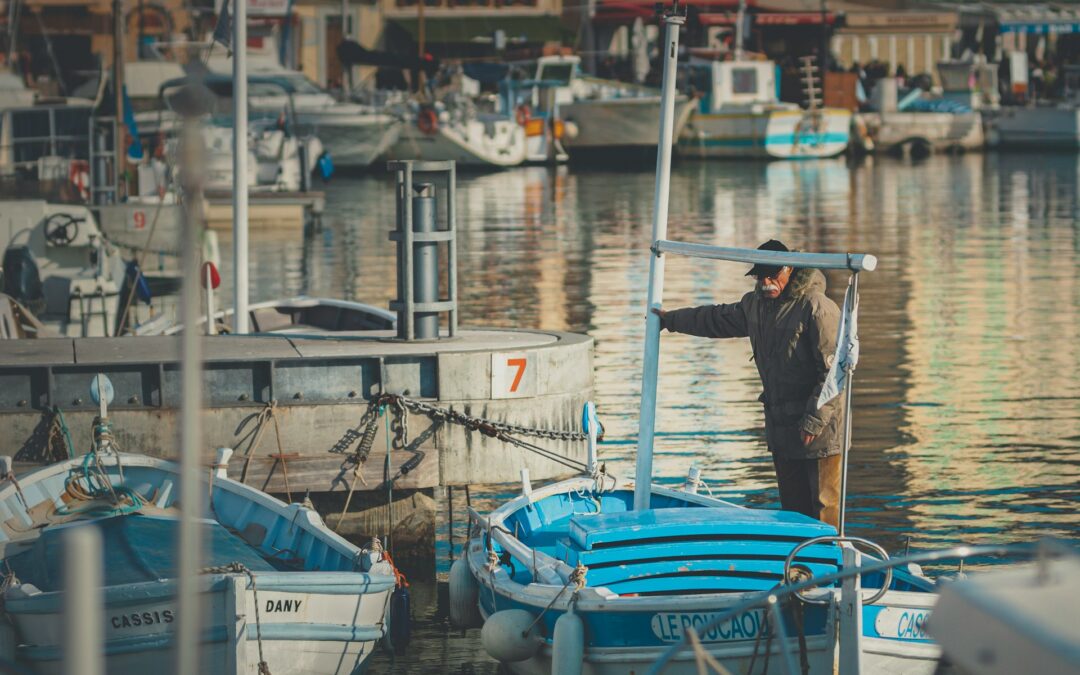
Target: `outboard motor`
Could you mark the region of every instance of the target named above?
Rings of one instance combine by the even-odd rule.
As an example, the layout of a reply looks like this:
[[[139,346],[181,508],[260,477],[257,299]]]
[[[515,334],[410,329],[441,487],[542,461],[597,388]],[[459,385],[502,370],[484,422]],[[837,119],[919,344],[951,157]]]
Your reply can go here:
[[[11,246],[5,252],[3,258],[3,292],[14,298],[33,313],[38,314],[42,313],[46,306],[41,279],[38,266],[28,246]]]

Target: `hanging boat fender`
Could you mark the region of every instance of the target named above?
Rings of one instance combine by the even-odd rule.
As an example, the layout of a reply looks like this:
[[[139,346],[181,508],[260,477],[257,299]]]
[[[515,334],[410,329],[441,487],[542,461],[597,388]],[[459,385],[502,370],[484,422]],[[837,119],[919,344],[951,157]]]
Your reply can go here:
[[[391,648],[395,654],[403,654],[411,641],[411,601],[407,586],[400,586],[393,591],[390,601],[388,636]]]
[[[515,111],[515,120],[519,126],[525,126],[527,122],[531,119],[531,109],[528,104],[520,104]]]
[[[486,652],[493,658],[501,662],[510,663],[524,661],[533,657],[539,650],[542,642],[536,617],[532,613],[522,609],[509,609],[493,613],[484,624],[481,633],[481,642]]]
[[[419,110],[417,117],[417,126],[420,131],[427,135],[432,135],[436,133],[438,129],[438,116],[435,110],[430,107],[424,107]]]
[[[582,619],[574,610],[576,603],[572,602],[568,611],[556,620],[553,633],[552,673],[560,675],[581,675],[583,671],[584,653],[584,625]]]
[[[451,623],[461,629],[476,628],[482,625],[483,621],[478,609],[479,595],[479,586],[472,574],[466,559],[463,555],[455,560],[451,567],[449,575],[449,611]]]

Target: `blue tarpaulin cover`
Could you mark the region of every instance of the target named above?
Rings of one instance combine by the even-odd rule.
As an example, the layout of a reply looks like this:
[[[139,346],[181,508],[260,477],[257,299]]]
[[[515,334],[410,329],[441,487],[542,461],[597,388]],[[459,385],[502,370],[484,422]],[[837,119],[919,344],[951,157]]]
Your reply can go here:
[[[177,558],[176,551],[179,521],[173,518],[132,514],[46,528],[31,549],[5,559],[20,581],[32,584],[42,591],[57,591],[63,588],[63,533],[70,527],[98,526],[103,538],[105,586],[113,586],[172,578],[176,573]],[[240,562],[253,572],[275,570],[254,548],[216,522],[203,521],[203,530],[206,556],[203,562],[208,567]]]

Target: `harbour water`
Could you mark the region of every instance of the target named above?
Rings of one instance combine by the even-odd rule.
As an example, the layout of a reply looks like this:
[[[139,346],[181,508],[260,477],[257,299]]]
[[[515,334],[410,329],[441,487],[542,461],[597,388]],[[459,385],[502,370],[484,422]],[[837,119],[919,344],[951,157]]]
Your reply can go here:
[[[990,154],[932,158],[921,163],[876,160],[850,166],[843,161],[764,163],[683,162],[674,169],[671,194],[670,238],[749,247],[774,236],[799,249],[873,252],[881,259],[879,270],[861,279],[862,358],[855,379],[854,447],[851,462],[849,514],[850,532],[871,537],[893,551],[967,543],[1027,542],[1046,535],[1080,538],[1080,229],[1080,162],[1075,155]],[[462,324],[584,331],[596,338],[596,400],[608,437],[599,450],[610,472],[631,476],[635,440],[653,171],[588,171],[534,167],[459,178],[459,280]],[[764,443],[758,379],[746,342],[664,336],[655,470],[661,482],[678,484],[695,461],[713,492],[738,503],[775,507],[779,504]],[[385,306],[394,292],[391,229],[394,203],[391,176],[376,174],[337,178],[327,188],[324,229],[305,239],[294,233],[253,238],[253,301],[300,293],[350,298]],[[407,661],[377,655],[372,672],[496,672],[496,664],[483,655],[476,630],[463,637],[447,626],[430,579],[413,583],[416,638]],[[668,262],[666,306],[735,301],[751,284],[742,267],[680,258]],[[829,273],[830,296],[840,300],[847,276]],[[472,492],[480,507],[512,488]],[[464,513],[464,498],[455,490],[456,523]],[[445,545],[437,552],[442,572],[450,561]]]

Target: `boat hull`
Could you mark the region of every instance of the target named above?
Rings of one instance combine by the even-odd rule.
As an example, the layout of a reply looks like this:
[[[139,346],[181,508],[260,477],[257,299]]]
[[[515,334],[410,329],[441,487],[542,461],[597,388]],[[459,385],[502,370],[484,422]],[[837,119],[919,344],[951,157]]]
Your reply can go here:
[[[1055,107],[1004,107],[987,115],[985,119],[988,129],[987,134],[989,145],[997,147],[1013,147],[1027,149],[1039,148],[1065,150],[1075,150],[1080,148],[1080,109],[1067,106]]]
[[[415,123],[404,125],[398,140],[388,149],[387,156],[390,160],[455,161],[458,165],[476,168],[507,168],[521,165],[527,158],[528,147],[523,128],[509,119],[489,125],[477,120],[469,120],[462,125],[440,124],[430,133],[422,132]]]
[[[375,648],[383,633],[382,621],[392,584],[377,591],[364,573],[323,573],[324,580],[309,579],[305,582],[322,593],[299,592],[293,573],[258,574],[256,590],[244,575],[223,575],[207,580],[203,588],[202,673],[256,673],[261,654],[275,674],[323,673],[345,675],[355,672]],[[168,582],[107,589],[104,613],[106,672],[153,672],[171,657],[177,611],[174,585]],[[20,600],[7,600],[7,610],[15,621],[21,643],[17,651],[19,659],[43,675],[62,674],[62,598],[55,592]],[[254,609],[257,594],[260,613],[256,622]]]
[[[636,152],[651,155],[654,159],[659,135],[659,97],[646,96],[610,99],[582,100],[561,104],[559,110],[560,118],[576,126],[576,133],[565,136],[563,142],[571,161],[601,160],[606,158],[605,152]],[[676,99],[673,138],[678,138],[693,110],[696,101],[679,95]]]
[[[834,157],[844,152],[850,140],[851,114],[845,110],[828,108],[821,112],[821,121],[816,127],[810,113],[792,110],[726,113],[695,113],[679,137],[677,149],[680,155],[701,158],[808,159]]]
[[[973,151],[981,149],[985,142],[981,115],[976,112],[960,113],[904,112],[891,113],[862,113],[861,117],[875,148],[889,152],[896,152],[907,147],[914,149],[921,146],[931,151]]]
[[[297,116],[298,133],[302,136],[311,135],[317,136],[330,154],[335,167],[350,169],[361,169],[369,167],[392,146],[399,140],[403,124],[399,119],[390,115],[373,115],[343,119],[328,119],[323,115],[306,114],[300,111]]]

